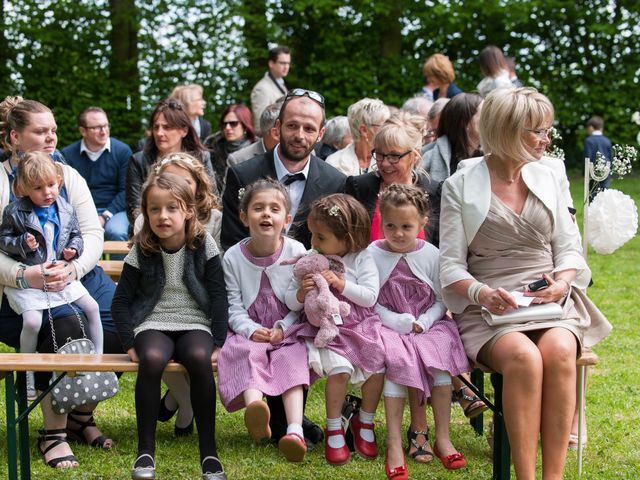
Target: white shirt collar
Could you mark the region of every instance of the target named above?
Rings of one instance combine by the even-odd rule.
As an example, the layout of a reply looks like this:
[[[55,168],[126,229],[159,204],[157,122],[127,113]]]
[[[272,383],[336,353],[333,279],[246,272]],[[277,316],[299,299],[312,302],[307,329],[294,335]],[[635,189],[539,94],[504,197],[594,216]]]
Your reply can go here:
[[[111,141],[110,137],[109,137],[104,147],[97,151],[93,151],[89,150],[83,138],[81,141],[80,148],[80,153],[86,153],[90,160],[95,162],[102,154],[105,150],[110,151],[111,149]]]
[[[594,130],[592,133],[592,135],[603,135],[603,132],[600,130]]]
[[[293,172],[288,171],[282,162],[279,157],[279,153],[280,145],[278,144],[274,150],[274,162],[277,178],[279,182],[282,182],[286,176],[292,174]],[[308,177],[310,165],[310,155],[304,168],[299,172],[304,174],[305,181]]]

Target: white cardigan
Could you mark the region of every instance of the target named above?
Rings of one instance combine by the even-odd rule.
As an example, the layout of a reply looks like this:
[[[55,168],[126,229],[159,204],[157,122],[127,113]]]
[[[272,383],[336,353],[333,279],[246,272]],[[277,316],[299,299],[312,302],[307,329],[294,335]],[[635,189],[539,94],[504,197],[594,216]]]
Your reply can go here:
[[[433,323],[441,318],[447,312],[442,300],[439,275],[439,249],[427,242],[418,250],[407,253],[390,252],[379,247],[373,242],[368,248],[377,267],[380,279],[380,288],[384,285],[400,260],[404,258],[412,273],[420,280],[429,285],[436,297],[435,303],[425,312],[416,319],[412,319],[397,314],[402,312],[393,312],[378,304],[376,306],[376,311],[380,316],[383,324],[400,333],[411,333],[414,322],[419,324],[425,332]]]
[[[460,280],[474,279],[467,269],[468,248],[486,217],[490,208],[491,194],[489,172],[486,162],[482,160],[457,172],[443,183],[440,219],[440,279],[443,289],[443,297],[446,305],[453,313],[461,313],[470,303],[468,297],[458,295],[446,287]],[[551,246],[553,254],[554,272],[570,269],[577,269],[577,275],[573,284],[579,288],[586,288],[591,275],[590,271],[582,255],[579,232],[568,211],[564,196],[559,192],[557,178],[549,168],[536,161],[523,166],[522,177],[529,190],[542,202],[552,215],[553,228],[551,242]]]
[[[333,153],[326,158],[326,163],[334,167],[341,172],[348,176],[356,176],[361,174],[358,158],[355,151],[355,143],[353,142],[344,148]],[[376,164],[372,157],[369,167],[370,169]]]
[[[286,292],[292,276],[293,265],[281,265],[281,262],[305,253],[306,249],[300,242],[288,237],[284,237],[284,243],[280,257],[273,265],[266,267],[258,266],[252,263],[245,257],[240,248],[240,244],[247,241],[246,239],[231,247],[225,254],[223,261],[223,267],[229,306],[229,327],[236,333],[249,338],[261,325],[250,318],[247,311],[257,298],[263,270],[266,273],[274,293],[279,300],[284,303]],[[292,311],[274,325],[285,330],[298,320],[298,312]]]
[[[77,279],[81,278],[88,272],[93,269],[102,255],[104,238],[104,231],[100,225],[96,208],[89,189],[85,180],[76,170],[67,165],[63,165],[64,184],[66,188],[69,203],[75,208],[79,222],[84,245],[84,251],[82,255],[71,262],[75,268]],[[5,286],[18,287],[16,283],[16,276],[20,263],[12,259],[0,251],[0,303]],[[8,175],[4,167],[0,165],[0,216],[5,207],[9,204],[10,194],[10,188]]]
[[[350,253],[341,258],[345,266],[345,287],[342,295],[355,304],[364,307],[373,307],[377,300],[380,285],[378,271],[372,258],[370,253],[367,249],[360,252]],[[286,294],[286,305],[293,311],[301,311],[304,305],[298,301],[296,295],[299,288],[299,282],[293,277]]]

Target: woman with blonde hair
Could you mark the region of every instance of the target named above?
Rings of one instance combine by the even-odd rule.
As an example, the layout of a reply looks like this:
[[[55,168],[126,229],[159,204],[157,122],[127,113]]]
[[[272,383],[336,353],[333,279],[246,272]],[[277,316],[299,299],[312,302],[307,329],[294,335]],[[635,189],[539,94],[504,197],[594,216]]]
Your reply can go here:
[[[576,397],[576,361],[583,347],[592,347],[609,333],[611,325],[584,293],[590,278],[590,271],[582,255],[578,228],[572,220],[554,172],[539,162],[548,144],[554,111],[549,99],[532,88],[497,89],[485,99],[480,116],[479,131],[485,156],[457,172],[443,183],[441,211],[441,278],[444,302],[454,315],[468,357],[483,369],[495,371],[503,376],[503,411],[517,479],[535,479],[538,436],[542,439],[542,480],[562,479]],[[506,315],[520,309],[512,291],[523,292],[535,305],[546,304],[557,311],[545,317],[531,315],[518,320]],[[530,284],[543,278],[547,287],[531,292]]]
[[[205,111],[206,101],[204,100],[203,89],[200,85],[194,84],[181,85],[176,86],[171,93],[170,98],[174,98],[180,101],[184,106],[199,139],[203,142],[212,132],[212,126],[203,116]]]

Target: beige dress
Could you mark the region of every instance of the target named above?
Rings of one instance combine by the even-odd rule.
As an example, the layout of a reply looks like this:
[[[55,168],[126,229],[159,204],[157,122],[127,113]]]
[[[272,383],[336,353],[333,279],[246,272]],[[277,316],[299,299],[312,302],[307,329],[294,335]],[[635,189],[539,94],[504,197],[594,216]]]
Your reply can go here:
[[[508,291],[521,290],[529,283],[552,271],[554,267],[553,254],[551,247],[552,227],[552,215],[535,195],[529,193],[521,214],[517,215],[496,196],[492,194],[489,213],[468,248],[467,269],[477,280],[495,288],[502,287]],[[519,331],[524,332],[556,327],[566,328],[575,335],[581,346],[591,347],[606,336],[611,328],[609,322],[580,289],[574,287],[568,296],[560,302],[563,307],[563,316],[557,320],[490,326],[482,319],[479,305],[470,305],[460,314],[454,315],[467,355],[482,368],[488,369],[477,356],[485,343],[489,350],[498,339],[506,333]]]

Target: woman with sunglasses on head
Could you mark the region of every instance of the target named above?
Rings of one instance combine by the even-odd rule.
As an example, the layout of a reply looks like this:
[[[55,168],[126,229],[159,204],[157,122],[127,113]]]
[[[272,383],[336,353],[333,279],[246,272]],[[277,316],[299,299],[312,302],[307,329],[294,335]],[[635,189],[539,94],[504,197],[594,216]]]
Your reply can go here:
[[[364,205],[372,219],[372,228],[371,237],[372,241],[384,238],[381,224],[378,195],[392,184],[416,185],[429,194],[432,208],[429,225],[420,237],[437,246],[438,242],[438,219],[440,188],[439,183],[434,181],[419,167],[422,136],[421,129],[424,123],[424,119],[404,112],[399,112],[386,121],[383,126],[388,133],[393,132],[393,135],[376,135],[373,143],[374,147],[372,154],[375,163],[374,170],[361,175],[347,177],[345,192],[352,195]],[[416,144],[413,137],[418,139]]]
[[[219,191],[223,192],[227,166],[227,157],[232,153],[253,143],[256,139],[251,112],[245,105],[239,104],[233,104],[226,107],[221,116],[220,127],[219,131],[205,139],[204,144],[208,148],[211,155],[212,164],[215,171],[217,184]]]
[[[149,173],[152,166],[168,154],[180,152],[188,153],[202,162],[214,185],[215,175],[212,167],[209,153],[202,144],[182,103],[175,99],[168,99],[158,103],[151,114],[149,123],[152,134],[146,139],[143,150],[134,154],[131,158],[127,174],[125,196],[127,215],[131,226],[133,225],[139,213],[141,188]],[[212,193],[217,194],[216,189]]]

